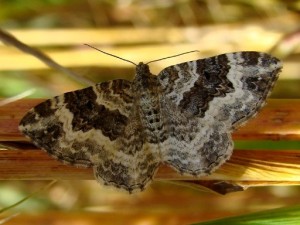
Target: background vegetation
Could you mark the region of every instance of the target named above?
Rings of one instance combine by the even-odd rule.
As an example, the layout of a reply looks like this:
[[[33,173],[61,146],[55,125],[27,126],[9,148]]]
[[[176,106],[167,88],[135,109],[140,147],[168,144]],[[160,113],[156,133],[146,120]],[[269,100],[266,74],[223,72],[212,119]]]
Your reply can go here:
[[[187,60],[219,54],[231,51],[252,50],[270,52],[284,61],[284,69],[271,97],[276,98],[300,98],[300,70],[299,66],[300,56],[300,44],[299,21],[300,1],[260,0],[208,0],[204,1],[172,0],[163,1],[121,0],[110,1],[90,0],[48,0],[44,1],[0,0],[0,27],[14,34],[22,41],[44,51],[60,63],[94,82],[118,78],[131,79],[135,70],[131,65],[89,49],[82,43],[87,43],[133,61],[147,61],[186,51],[198,49],[201,53],[164,61],[150,65],[156,73],[166,66]],[[132,195],[115,191],[101,186],[94,181],[79,181],[59,181],[13,209],[0,215],[6,224],[30,224],[34,221],[38,224],[57,224],[62,221],[68,221],[68,224],[124,224],[124,220],[129,224],[185,224],[293,205],[300,203],[299,186],[284,186],[253,188],[223,196],[204,190],[199,187],[156,181],[143,193]],[[41,64],[37,60],[11,48],[0,45],[0,97],[9,98],[29,90],[34,90],[30,97],[49,97],[80,88],[86,85]],[[47,181],[0,181],[0,207],[7,207],[45,186]],[[244,148],[258,148],[252,143],[237,143]],[[300,144],[296,140],[289,149],[300,149]],[[271,148],[272,144],[267,141],[266,148]],[[5,222],[12,215],[16,217]],[[288,143],[284,143],[283,147],[287,148]]]

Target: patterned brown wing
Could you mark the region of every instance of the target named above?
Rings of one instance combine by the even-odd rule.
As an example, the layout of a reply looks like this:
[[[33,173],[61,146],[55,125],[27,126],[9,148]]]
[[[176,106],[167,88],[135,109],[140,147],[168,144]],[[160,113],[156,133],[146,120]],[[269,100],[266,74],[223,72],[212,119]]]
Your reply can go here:
[[[131,87],[131,82],[124,80],[114,80],[98,84],[94,86],[61,95],[48,100],[38,105],[29,111],[20,122],[19,128],[25,135],[31,139],[34,144],[43,149],[51,155],[61,161],[65,163],[74,165],[94,168],[95,177],[99,182],[117,187],[131,192],[135,190],[142,190],[150,181],[158,165],[157,158],[150,150],[152,146],[144,141],[141,130],[141,124],[136,115],[136,107]]]
[[[164,143],[164,148],[163,157],[165,162],[171,165],[179,171],[195,175],[202,175],[207,174],[214,170],[226,160],[230,157],[233,147],[231,136],[232,130],[237,127],[250,118],[254,116],[264,103],[276,80],[281,69],[281,64],[279,60],[265,53],[253,52],[236,52],[184,63],[168,67],[158,74],[158,80],[161,86],[161,106],[165,118],[166,130],[169,135],[167,139]]]
[[[265,53],[253,52],[236,52],[184,63],[172,66],[166,68],[158,74],[158,79],[162,87],[162,91],[166,98],[177,106],[179,110],[189,116],[203,118],[209,114],[209,110],[214,111],[215,119],[220,120],[225,116],[228,122],[236,127],[238,122],[246,119],[252,116],[264,103],[266,98],[272,89],[281,69],[281,64],[279,60]]]

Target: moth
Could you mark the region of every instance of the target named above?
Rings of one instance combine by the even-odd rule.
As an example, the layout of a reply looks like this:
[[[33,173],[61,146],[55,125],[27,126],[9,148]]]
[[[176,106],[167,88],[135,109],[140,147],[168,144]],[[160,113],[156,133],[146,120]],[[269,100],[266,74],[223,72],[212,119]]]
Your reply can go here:
[[[118,79],[96,84],[84,89],[70,92],[55,97],[37,105],[28,112],[20,122],[19,129],[26,136],[38,147],[44,150],[58,160],[71,165],[86,167],[93,167],[95,177],[98,182],[131,192],[144,190],[150,182],[161,164],[166,164],[172,167],[180,173],[199,177],[210,174],[226,161],[231,155],[233,150],[232,131],[255,115],[264,104],[277,79],[282,66],[279,60],[265,53],[249,51],[223,54],[216,56],[178,64],[165,68],[156,76],[151,73],[147,64],[139,63],[136,67],[136,73],[133,81]]]

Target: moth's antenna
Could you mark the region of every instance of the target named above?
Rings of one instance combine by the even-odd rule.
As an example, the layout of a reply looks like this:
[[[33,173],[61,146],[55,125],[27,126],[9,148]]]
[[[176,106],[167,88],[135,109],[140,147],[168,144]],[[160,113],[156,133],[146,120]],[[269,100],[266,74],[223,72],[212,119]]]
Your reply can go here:
[[[89,46],[89,47],[94,49],[98,51],[111,56],[119,59],[130,63],[135,65],[136,67],[137,65],[137,64],[131,61],[120,57],[104,51],[92,46],[88,44],[84,44],[84,45]]]
[[[200,52],[197,50],[192,50],[194,51],[190,51],[174,55],[158,59],[150,61],[144,64],[147,64],[158,61],[166,59],[175,57],[186,54],[194,52]]]

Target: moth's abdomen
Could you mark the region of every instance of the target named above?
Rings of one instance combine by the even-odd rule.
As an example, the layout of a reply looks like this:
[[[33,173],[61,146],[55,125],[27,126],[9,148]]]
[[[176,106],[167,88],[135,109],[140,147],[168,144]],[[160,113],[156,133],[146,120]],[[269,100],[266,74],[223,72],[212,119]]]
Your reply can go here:
[[[159,143],[161,139],[161,135],[163,128],[163,123],[160,106],[160,87],[157,81],[157,77],[153,75],[149,74],[141,79],[143,80],[135,80],[135,84],[137,88],[136,99],[136,106],[138,109],[139,115],[143,129],[144,135],[146,139],[149,143]],[[140,82],[148,84],[145,86],[140,83]]]

